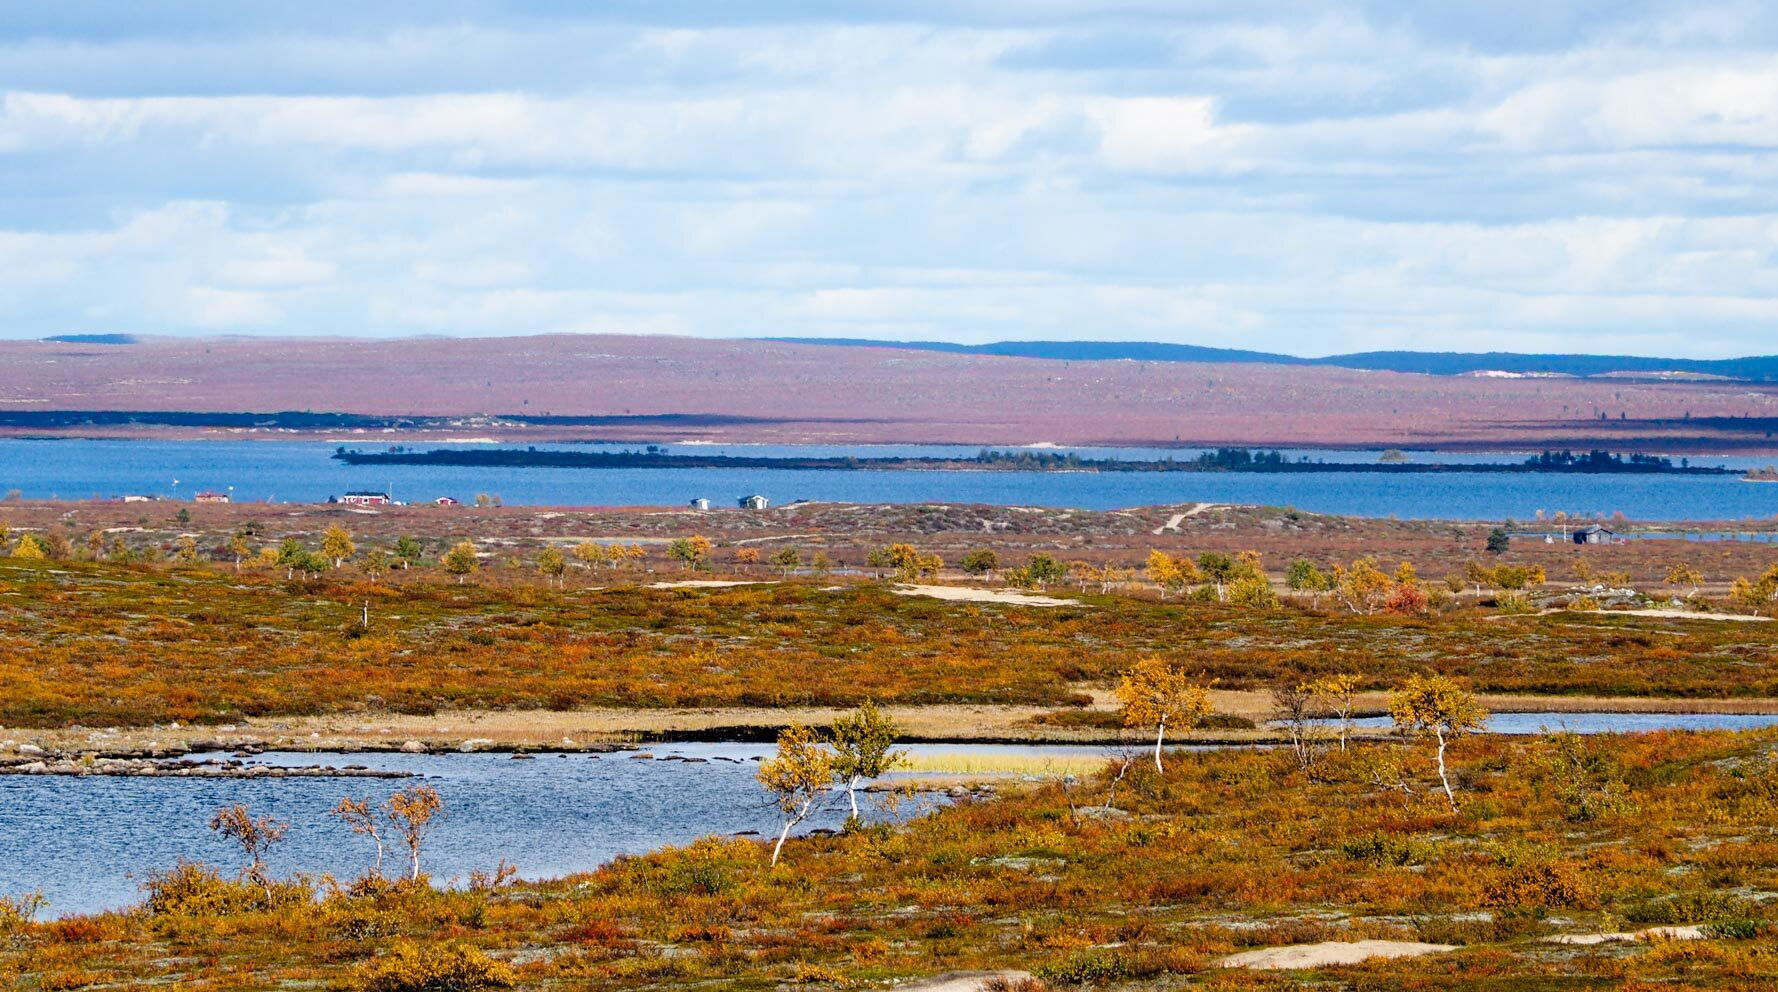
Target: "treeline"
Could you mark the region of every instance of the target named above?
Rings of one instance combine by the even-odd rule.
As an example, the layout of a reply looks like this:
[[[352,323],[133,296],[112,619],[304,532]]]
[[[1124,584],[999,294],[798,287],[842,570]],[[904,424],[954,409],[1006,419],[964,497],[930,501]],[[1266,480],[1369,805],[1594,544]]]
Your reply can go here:
[[[489,468],[544,467],[603,469],[638,468],[737,468],[829,471],[952,470],[1151,472],[1346,472],[1407,474],[1501,472],[1640,473],[1728,474],[1734,470],[1717,467],[1674,466],[1670,459],[1635,454],[1622,456],[1599,450],[1582,454],[1547,451],[1524,462],[1476,463],[1416,463],[1393,460],[1365,463],[1329,462],[1302,456],[1292,459],[1280,451],[1221,448],[1189,458],[1130,459],[1082,457],[1079,453],[984,449],[972,457],[910,456],[866,457],[844,456],[748,456],[673,452],[655,445],[639,450],[601,451],[501,448],[410,450],[398,447],[374,453],[340,447],[332,457],[353,465],[442,465]]]

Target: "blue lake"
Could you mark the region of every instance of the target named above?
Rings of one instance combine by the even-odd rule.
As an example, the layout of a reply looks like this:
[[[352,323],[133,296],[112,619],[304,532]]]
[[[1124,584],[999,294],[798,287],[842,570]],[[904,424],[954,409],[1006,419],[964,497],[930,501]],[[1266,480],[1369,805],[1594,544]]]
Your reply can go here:
[[[1621,512],[1636,520],[1765,518],[1778,515],[1778,485],[1749,484],[1735,477],[1490,474],[1387,475],[1364,473],[1265,474],[1209,473],[1030,473],[995,471],[857,471],[700,468],[676,469],[471,468],[427,465],[355,467],[331,459],[336,443],[255,441],[2,440],[0,444],[0,487],[34,499],[81,499],[138,493],[188,501],[199,490],[229,491],[240,502],[316,502],[352,489],[390,490],[397,500],[416,502],[447,495],[466,501],[485,491],[515,505],[672,506],[704,495],[720,506],[755,491],[779,503],[797,500],[887,503],[969,503],[1108,509],[1199,501],[1282,506],[1329,514],[1426,519],[1529,520],[1540,510],[1589,516]],[[759,455],[973,455],[979,448],[939,446],[858,446],[675,445],[670,451]],[[1092,457],[1195,457],[1196,450],[1070,449]],[[1410,455],[1414,460],[1458,463],[1522,459],[1523,452],[1503,455]],[[1332,461],[1375,462],[1379,452],[1289,452]],[[1763,459],[1698,458],[1696,463],[1750,467]],[[549,445],[570,450],[615,450],[636,445]],[[375,439],[353,438],[345,442],[371,451],[385,445]]]
[[[237,851],[207,830],[207,820],[219,807],[238,802],[292,824],[286,838],[268,861],[276,873],[329,872],[346,880],[363,872],[374,860],[371,842],[352,834],[328,813],[342,796],[381,798],[418,783],[438,789],[446,807],[425,845],[424,868],[439,883],[461,882],[472,868],[492,869],[503,858],[517,865],[525,878],[546,878],[590,870],[622,854],[636,854],[709,836],[751,831],[774,836],[781,822],[754,778],[758,759],[774,752],[770,745],[688,743],[606,754],[539,754],[532,760],[515,760],[506,754],[262,754],[248,763],[278,765],[353,764],[414,773],[424,778],[220,778],[7,776],[0,779],[0,895],[42,891],[50,917],[120,907],[140,900],[139,884],[149,871],[171,868],[180,857],[236,867]],[[893,813],[879,808],[871,795],[859,797],[870,819],[914,815],[943,801],[931,796],[904,799]],[[836,794],[800,829],[837,828],[845,818],[845,796]],[[1032,753],[1034,749],[985,745],[909,745],[906,750],[948,753]],[[1109,748],[1039,747],[1038,752],[1109,755]],[[696,763],[659,759],[671,756],[706,759]],[[638,753],[654,754],[657,760],[635,760]]]

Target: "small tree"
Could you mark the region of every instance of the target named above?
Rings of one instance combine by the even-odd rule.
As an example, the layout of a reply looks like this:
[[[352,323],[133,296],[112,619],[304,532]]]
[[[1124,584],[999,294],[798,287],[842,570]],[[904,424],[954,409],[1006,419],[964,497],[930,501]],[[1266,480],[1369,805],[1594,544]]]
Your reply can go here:
[[[237,843],[249,861],[242,877],[259,886],[269,895],[271,883],[266,870],[265,860],[269,852],[286,834],[289,824],[267,816],[254,817],[246,805],[238,803],[219,809],[208,822],[211,830]]]
[[[754,547],[744,547],[736,550],[734,554],[734,561],[739,570],[745,572],[750,571],[751,567],[760,563],[762,555],[759,549]]]
[[[1288,567],[1286,575],[1286,586],[1296,592],[1309,594],[1313,603],[1318,603],[1321,594],[1334,589],[1334,578],[1310,560],[1300,558],[1292,561]]]
[[[397,539],[393,551],[395,559],[399,562],[402,569],[407,570],[424,556],[424,550],[419,541],[410,536],[402,536]]]
[[[1667,585],[1674,587],[1689,586],[1690,588],[1687,598],[1695,597],[1704,581],[1704,577],[1700,571],[1688,563],[1680,563],[1674,565],[1667,573],[1665,581]]]
[[[375,860],[372,872],[378,879],[382,876],[385,848],[377,810],[370,799],[353,799],[348,797],[340,799],[332,811],[332,815],[344,822],[352,832],[369,837],[375,846]]]
[[[1197,566],[1204,579],[1214,586],[1219,601],[1226,601],[1226,587],[1236,575],[1236,561],[1226,554],[1215,552],[1206,552],[1199,555]]]
[[[420,877],[422,843],[426,832],[432,821],[442,815],[444,807],[440,794],[429,786],[416,786],[391,795],[384,805],[384,811],[407,849],[410,860],[410,881],[417,881]]]
[[[899,731],[894,719],[877,708],[873,702],[867,700],[854,712],[835,721],[832,728],[833,745],[836,754],[834,771],[837,781],[845,788],[853,820],[859,817],[856,789],[862,780],[878,778],[905,761],[906,753],[892,749]]]
[[[1496,528],[1491,529],[1487,536],[1485,546],[1486,551],[1493,554],[1502,554],[1510,549],[1511,539],[1509,533],[1503,528]]]
[[[1342,752],[1347,750],[1351,729],[1357,691],[1361,683],[1359,676],[1352,674],[1336,674],[1318,678],[1311,683],[1310,689],[1316,695],[1322,707],[1339,719],[1339,744]]]
[[[1274,684],[1270,691],[1275,721],[1284,725],[1291,737],[1292,750],[1300,768],[1306,772],[1312,770],[1318,758],[1322,743],[1317,739],[1316,728],[1313,722],[1318,699],[1310,684],[1287,678]]]
[[[251,546],[246,535],[238,532],[231,537],[227,547],[229,552],[233,558],[235,571],[239,572],[244,560],[252,554]]]
[[[1036,552],[1029,556],[1021,570],[1025,583],[1039,589],[1045,589],[1051,582],[1060,583],[1066,579],[1069,567],[1047,552]]]
[[[977,577],[984,576],[996,570],[999,566],[998,554],[994,550],[987,548],[977,548],[969,551],[961,559],[960,566],[966,574]]]
[[[559,587],[562,583],[566,568],[566,557],[560,549],[553,546],[547,546],[540,551],[537,558],[537,570],[545,577],[546,581],[555,583]]]
[[[379,548],[371,550],[365,557],[361,566],[366,575],[374,582],[378,581],[390,568],[390,558],[387,552]]]
[[[287,579],[293,579],[298,566],[303,563],[308,553],[299,541],[294,538],[287,538],[278,545],[276,552],[276,565],[287,568]]]
[[[479,559],[475,545],[466,539],[454,545],[439,561],[446,572],[455,576],[458,584],[462,584],[467,576],[478,570],[480,566]]]
[[[19,559],[42,560],[47,559],[47,554],[42,544],[34,535],[26,533],[20,536],[13,549],[12,556]]]
[[[321,554],[332,562],[332,567],[336,569],[355,554],[356,546],[349,532],[343,526],[332,524],[323,532],[321,544]]]
[[[1436,755],[1439,777],[1452,811],[1456,812],[1457,806],[1447,772],[1445,756],[1450,739],[1484,726],[1488,714],[1472,693],[1446,677],[1413,675],[1390,698],[1390,713],[1397,731],[1405,735],[1432,734],[1436,741]]]
[[[870,557],[870,563],[875,567],[892,569],[900,582],[909,583],[935,576],[943,567],[943,560],[938,555],[922,553],[911,544],[896,543],[874,551]]]
[[[775,867],[791,830],[807,818],[834,780],[837,755],[808,727],[793,724],[780,732],[777,742],[777,754],[760,765],[757,774],[759,783],[774,796],[775,804],[784,817],[783,827],[772,852],[771,865]]]
[[[786,577],[803,564],[802,552],[793,547],[787,547],[778,551],[773,557],[772,562]]]
[[[712,541],[700,535],[690,537],[676,539],[669,545],[667,553],[670,559],[680,563],[688,569],[696,571],[707,568],[713,548]]]
[[[1334,591],[1339,599],[1354,613],[1373,614],[1384,606],[1395,586],[1389,575],[1380,568],[1375,558],[1366,556],[1354,561],[1349,568],[1334,567]]]
[[[1188,558],[1177,558],[1163,551],[1156,549],[1149,552],[1146,562],[1146,576],[1158,587],[1164,597],[1181,593],[1193,582],[1200,578],[1196,565]]]
[[[1123,722],[1128,727],[1155,727],[1154,761],[1157,771],[1162,771],[1162,749],[1169,724],[1191,726],[1211,712],[1209,693],[1205,687],[1193,683],[1183,671],[1173,667],[1157,655],[1140,659],[1122,678],[1114,691],[1122,707]]]

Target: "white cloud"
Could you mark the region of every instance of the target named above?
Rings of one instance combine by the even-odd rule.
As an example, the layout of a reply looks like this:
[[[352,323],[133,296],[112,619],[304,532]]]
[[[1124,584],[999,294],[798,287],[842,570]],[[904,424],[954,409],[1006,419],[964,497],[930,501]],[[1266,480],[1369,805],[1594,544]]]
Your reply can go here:
[[[121,18],[104,36],[55,27],[0,43],[11,86],[0,94],[0,147],[24,196],[0,197],[0,319],[16,335],[105,330],[411,334],[600,330],[638,333],[872,335],[961,339],[1139,337],[1319,352],[1371,347],[1637,349],[1694,355],[1767,350],[1777,288],[1778,24],[1747,3],[1628,3],[1613,18],[1576,18],[1544,5],[1200,3],[907,6],[893,19],[835,0],[817,17],[673,4],[622,19],[477,16],[443,25],[373,2],[351,23],[236,11],[225,24],[135,34]]]
[[[185,292],[184,317],[194,325],[201,328],[227,330],[268,324],[280,317],[282,313],[261,293],[205,287],[193,287]]]

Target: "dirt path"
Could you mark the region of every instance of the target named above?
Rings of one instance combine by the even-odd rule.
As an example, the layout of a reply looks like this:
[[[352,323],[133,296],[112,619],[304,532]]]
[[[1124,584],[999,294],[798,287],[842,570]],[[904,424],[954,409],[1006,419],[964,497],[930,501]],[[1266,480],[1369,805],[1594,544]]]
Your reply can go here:
[[[1166,523],[1154,529],[1151,533],[1158,536],[1166,532],[1179,532],[1181,523],[1186,519],[1194,517],[1211,510],[1229,507],[1233,504],[1206,502],[1197,502],[1188,510],[1172,515]]]

